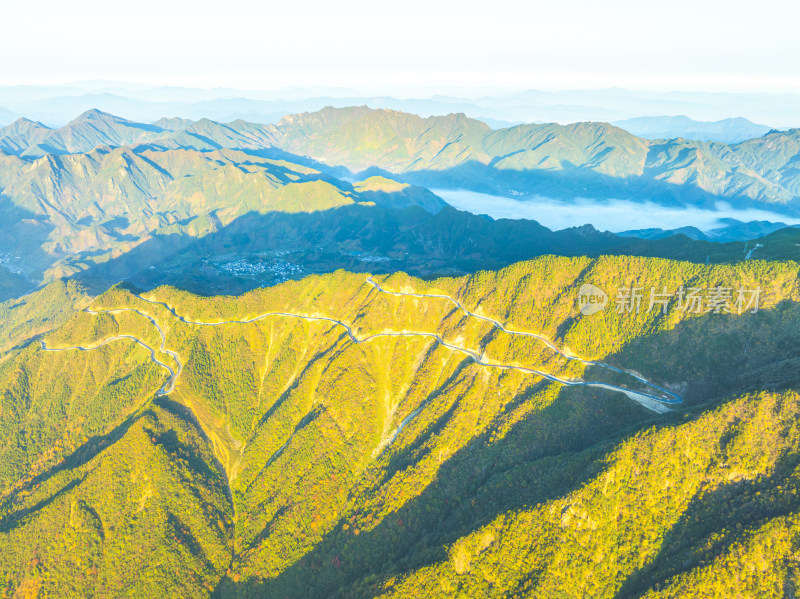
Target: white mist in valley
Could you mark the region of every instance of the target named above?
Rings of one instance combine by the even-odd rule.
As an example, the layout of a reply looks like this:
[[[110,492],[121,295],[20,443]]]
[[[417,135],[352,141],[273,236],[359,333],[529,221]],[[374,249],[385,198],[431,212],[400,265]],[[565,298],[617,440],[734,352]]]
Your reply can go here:
[[[530,196],[518,199],[463,190],[434,189],[433,191],[453,207],[477,214],[485,214],[493,218],[532,219],[553,230],[589,224],[600,230],[615,232],[655,228],[666,230],[689,226],[695,227],[705,232],[723,226],[722,219],[735,219],[742,222],[765,221],[790,225],[800,224],[800,219],[764,209],[737,209],[719,202],[714,209],[686,207],[670,207],[648,202],[636,202],[625,200],[606,200],[602,201],[582,198],[569,202],[541,196]]]

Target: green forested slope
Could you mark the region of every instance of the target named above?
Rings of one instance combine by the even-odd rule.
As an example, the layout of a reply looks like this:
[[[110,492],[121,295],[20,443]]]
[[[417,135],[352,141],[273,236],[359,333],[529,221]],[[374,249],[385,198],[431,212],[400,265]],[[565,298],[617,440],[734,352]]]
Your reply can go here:
[[[386,290],[450,295],[478,314],[495,317],[511,328],[542,333],[566,351],[630,369],[681,394],[686,401],[669,413],[657,416],[617,391],[562,386],[523,372],[487,368],[425,336],[377,337],[354,344],[343,325],[307,317],[330,317],[349,325],[357,339],[390,332],[430,332],[494,361],[634,387],[629,379],[565,360],[534,339],[512,336],[460,311],[446,299],[381,294],[359,274],[336,272],[232,297],[201,297],[164,287],[139,297],[118,286],[94,300],[92,309],[134,308],[155,319],[182,365],[173,393],[154,399],[169,374],[142,347],[125,338],[89,351],[45,352],[33,344],[0,357],[3,474],[0,509],[0,576],[7,596],[367,597],[380,596],[617,597],[660,596],[782,596],[793,587],[797,546],[797,340],[800,318],[797,263],[754,262],[715,267],[643,258],[544,258],[495,272],[426,282],[399,274],[377,279]],[[765,290],[757,314],[615,313],[613,305],[590,317],[577,313],[577,290],[586,281],[607,289],[629,285],[759,285]],[[133,334],[170,365],[158,330],[146,316],[132,312],[80,314],[44,338],[47,347],[93,346],[118,334]],[[286,312],[248,323],[194,324],[249,319],[268,312]]]
[[[65,323],[72,315],[74,311],[87,305],[90,299],[85,288],[77,282],[59,280],[25,296],[0,303],[0,353],[35,336],[49,331]]]
[[[32,288],[34,285],[23,276],[4,267],[0,265],[0,301],[21,296]]]

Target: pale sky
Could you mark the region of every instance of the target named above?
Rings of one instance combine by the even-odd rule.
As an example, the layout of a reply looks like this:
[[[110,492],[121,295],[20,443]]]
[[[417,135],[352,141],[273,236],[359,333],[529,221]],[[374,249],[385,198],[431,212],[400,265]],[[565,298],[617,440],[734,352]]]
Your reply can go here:
[[[376,0],[295,0],[291,2],[239,1],[229,2],[146,0],[124,3],[101,0],[14,0],[3,2],[3,32],[0,38],[0,84],[55,83],[98,79],[187,86],[262,89],[290,86],[344,86],[372,93],[443,91],[456,87],[471,89],[581,89],[617,86],[633,89],[667,90],[800,92],[800,4],[795,0],[681,0],[650,2],[645,0],[461,1],[411,0],[389,3]]]

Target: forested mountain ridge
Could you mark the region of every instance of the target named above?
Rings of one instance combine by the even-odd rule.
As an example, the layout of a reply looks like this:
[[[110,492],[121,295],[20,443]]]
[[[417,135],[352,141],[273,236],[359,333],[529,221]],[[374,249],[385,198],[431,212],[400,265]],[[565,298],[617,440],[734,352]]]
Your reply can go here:
[[[800,501],[796,497],[797,414],[798,273],[797,263],[760,261],[714,266],[633,257],[579,258],[544,257],[498,271],[427,282],[400,274],[375,278],[384,289],[406,295],[381,293],[360,274],[337,271],[231,297],[203,298],[163,287],[138,296],[121,286],[106,292],[71,320],[43,338],[46,348],[93,347],[97,349],[49,352],[33,342],[0,357],[3,501],[0,510],[1,579],[7,595],[116,596],[124,593],[200,597],[460,596],[680,596],[715,587],[779,596],[796,580],[792,566]],[[657,416],[618,392],[565,386],[522,372],[488,368],[428,337],[369,337],[377,333],[426,331],[492,359],[593,380],[602,370],[563,360],[539,341],[505,334],[489,323],[467,315],[443,297],[413,297],[409,293],[448,295],[476,313],[498,319],[512,329],[538,332],[574,355],[607,361],[680,393],[685,402],[671,413]],[[696,313],[679,309],[675,298],[667,311],[616,312],[614,289],[635,285],[674,289],[677,285],[763,289],[759,312]],[[589,281],[611,294],[611,305],[599,314],[581,316],[577,290]],[[123,333],[137,337],[166,365],[182,364],[172,393],[156,398],[170,374],[129,338],[101,343]],[[361,343],[353,342],[343,325],[296,315],[347,322]]]
[[[1,205],[3,238],[0,242],[0,253],[20,260],[19,268],[33,282],[69,275],[118,257],[152,238],[176,236],[195,239],[219,230],[245,214],[275,211],[287,214],[320,211],[357,204],[400,207],[423,206],[430,211],[438,211],[446,204],[428,190],[395,183],[389,192],[374,180],[363,187],[363,195],[351,185],[304,166],[280,160],[260,158],[234,150],[203,152],[192,150],[154,150],[104,147],[83,154],[49,155],[30,161],[11,155],[0,156],[0,183],[4,195]],[[159,261],[158,253],[152,254],[149,264],[138,264],[139,270]],[[121,273],[120,278],[133,273]]]
[[[470,186],[532,184],[539,194],[553,186],[579,194],[623,187],[641,199],[667,186],[685,199],[698,193],[711,202],[710,188],[727,199],[754,193],[764,184],[776,193],[794,189],[792,159],[798,150],[789,131],[734,146],[644,141],[608,124],[586,123],[571,125],[523,125],[497,131],[461,115],[425,118],[393,111],[350,108],[286,117],[277,125],[165,119],[154,125],[139,124],[92,110],[56,131],[28,121],[5,127],[0,164],[0,299],[16,297],[42,283],[66,276],[80,276],[98,290],[125,278],[145,287],[168,283],[207,293],[242,290],[316,272],[368,269],[382,273],[402,270],[425,276],[461,274],[550,253],[565,255],[638,254],[707,261],[732,261],[749,255],[745,244],[721,246],[677,238],[649,241],[625,239],[584,227],[554,233],[532,221],[494,221],[446,207],[441,198],[415,183]],[[762,257],[782,257],[793,242],[782,242],[779,253],[760,240]],[[781,144],[780,159],[767,160],[760,143]],[[739,178],[743,172],[765,171],[754,180]],[[29,148],[49,148],[38,158]],[[367,169],[359,178],[351,170]]]
[[[506,191],[622,193],[686,204],[731,200],[793,203],[795,131],[733,145],[642,140],[608,124],[523,125],[497,131],[461,115],[424,119],[403,113],[355,108],[289,116],[274,126],[167,119],[146,126],[91,110],[60,130],[20,121],[0,135],[0,290],[12,298],[0,304],[0,596],[6,597],[509,597],[578,597],[787,596],[799,585],[800,502],[798,498],[800,297],[797,230],[783,229],[751,243],[718,244],[677,235],[653,240],[623,238],[586,226],[554,232],[533,221],[488,218],[453,209],[423,185],[471,186]],[[607,297],[604,310],[582,313],[579,296],[587,284]]]

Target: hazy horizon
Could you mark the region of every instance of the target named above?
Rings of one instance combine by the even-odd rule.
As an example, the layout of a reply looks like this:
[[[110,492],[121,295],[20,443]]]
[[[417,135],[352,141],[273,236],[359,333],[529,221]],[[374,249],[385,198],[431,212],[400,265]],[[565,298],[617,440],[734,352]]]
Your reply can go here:
[[[458,89],[452,89],[448,95],[431,93],[427,95],[391,94],[389,88],[382,94],[371,94],[365,89],[320,86],[249,89],[219,87],[206,89],[176,86],[146,85],[123,81],[78,81],[65,84],[17,85],[0,85],[0,127],[22,117],[40,121],[49,126],[61,126],[87,110],[94,108],[128,119],[150,123],[163,117],[204,118],[226,122],[238,119],[271,124],[287,114],[316,111],[328,105],[337,107],[364,105],[374,108],[390,108],[423,116],[441,115],[460,112],[498,128],[520,123],[555,122],[563,124],[584,121],[614,122],[638,117],[686,116],[697,121],[712,122],[734,118],[745,118],[756,124],[782,129],[800,126],[800,94],[741,93],[684,91],[662,92],[614,88],[580,89],[553,91],[538,89],[511,91],[498,88],[493,96],[484,88],[484,95],[457,95]]]

